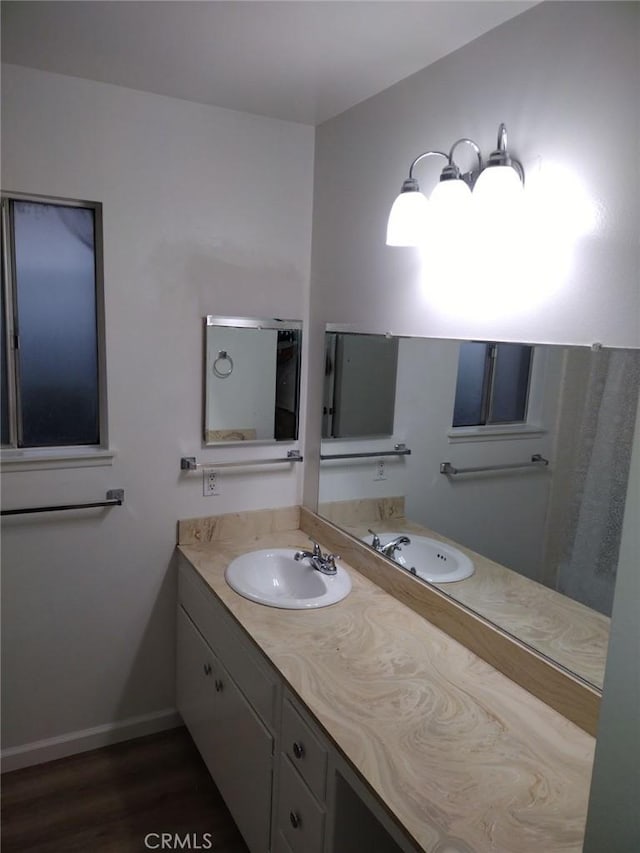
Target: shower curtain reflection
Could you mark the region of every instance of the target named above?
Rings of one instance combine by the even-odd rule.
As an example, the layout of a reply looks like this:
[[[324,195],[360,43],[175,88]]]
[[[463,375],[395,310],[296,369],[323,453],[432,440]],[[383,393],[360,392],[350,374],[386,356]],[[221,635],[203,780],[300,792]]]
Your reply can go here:
[[[552,534],[549,538],[545,564],[548,568],[546,582],[561,592],[609,616],[611,612],[626,496],[630,457],[634,436],[640,379],[640,361],[634,351],[612,350],[588,353],[576,350],[569,354],[565,383],[572,382],[578,372],[584,373],[582,400],[570,400],[571,389],[567,389],[559,421],[560,441],[565,434],[565,447],[571,446],[571,459],[564,458],[565,478],[557,471],[551,500],[561,512],[548,514],[555,517],[555,546]],[[558,560],[549,559],[555,547]],[[555,578],[551,576],[553,565],[557,566]]]

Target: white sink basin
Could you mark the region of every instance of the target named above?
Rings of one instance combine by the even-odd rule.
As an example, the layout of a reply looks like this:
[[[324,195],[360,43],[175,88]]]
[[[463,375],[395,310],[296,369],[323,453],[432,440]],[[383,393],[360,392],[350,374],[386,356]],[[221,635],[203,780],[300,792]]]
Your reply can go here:
[[[407,535],[411,541],[409,545],[402,545],[394,554],[392,558],[396,563],[423,580],[435,583],[444,583],[462,580],[471,576],[474,572],[474,566],[471,560],[459,550],[440,541],[412,533],[401,534],[397,532],[378,533],[382,547],[399,535]],[[362,538],[367,544],[371,544],[372,536]]]
[[[308,609],[324,607],[342,600],[351,591],[351,580],[345,569],[338,565],[336,576],[325,575],[311,567],[308,560],[294,561],[295,549],[266,549],[247,553],[233,560],[226,569],[225,578],[230,587],[244,597],[260,604],[285,609]]]

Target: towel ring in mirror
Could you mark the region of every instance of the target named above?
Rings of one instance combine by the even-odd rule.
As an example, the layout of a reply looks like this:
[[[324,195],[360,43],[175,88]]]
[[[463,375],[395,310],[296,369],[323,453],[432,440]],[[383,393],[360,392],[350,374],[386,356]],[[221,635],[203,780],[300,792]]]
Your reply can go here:
[[[219,378],[226,378],[233,372],[234,364],[232,359],[225,350],[219,351],[215,360],[213,363],[213,373]]]

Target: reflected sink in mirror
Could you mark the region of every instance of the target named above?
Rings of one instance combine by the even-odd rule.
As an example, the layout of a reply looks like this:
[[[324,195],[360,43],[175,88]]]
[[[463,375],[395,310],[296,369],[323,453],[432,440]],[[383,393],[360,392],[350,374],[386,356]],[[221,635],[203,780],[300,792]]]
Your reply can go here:
[[[268,606],[286,609],[313,609],[327,606],[342,600],[351,591],[351,579],[344,568],[336,563],[336,575],[324,575],[312,567],[307,560],[295,561],[296,549],[263,549],[244,554],[230,562],[225,572],[225,579],[229,586],[242,596],[252,601]]]
[[[474,574],[474,566],[471,560],[459,550],[435,539],[410,533],[410,543],[401,545],[391,558],[400,566],[422,580],[435,583],[446,583],[463,580]],[[380,546],[384,546],[402,534],[397,532],[379,532]],[[367,544],[371,544],[371,536],[362,538]]]

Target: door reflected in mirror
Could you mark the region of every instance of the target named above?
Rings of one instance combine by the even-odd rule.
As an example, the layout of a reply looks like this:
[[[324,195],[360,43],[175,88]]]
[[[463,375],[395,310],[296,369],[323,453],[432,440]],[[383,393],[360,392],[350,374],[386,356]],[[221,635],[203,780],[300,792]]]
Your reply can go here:
[[[596,686],[602,686],[630,460],[636,426],[640,380],[640,350],[615,350],[518,344],[401,338],[398,347],[392,431],[388,438],[355,437],[323,443],[322,456],[363,453],[363,458],[323,458],[320,471],[319,513],[372,546],[373,533],[428,536],[462,549],[475,564],[472,577],[435,586]],[[406,443],[411,455],[386,455],[393,447]],[[394,566],[403,570],[403,566],[402,547],[394,552]],[[368,382],[377,383],[373,371]]]
[[[209,316],[205,318],[204,399],[204,443],[260,441],[264,442],[295,441],[298,437],[302,322],[294,320],[266,320]]]
[[[393,433],[398,350],[398,339],[379,335],[361,334],[344,334],[328,331],[325,336],[325,375],[323,395],[323,413],[322,438],[342,438],[372,436],[387,436]]]

